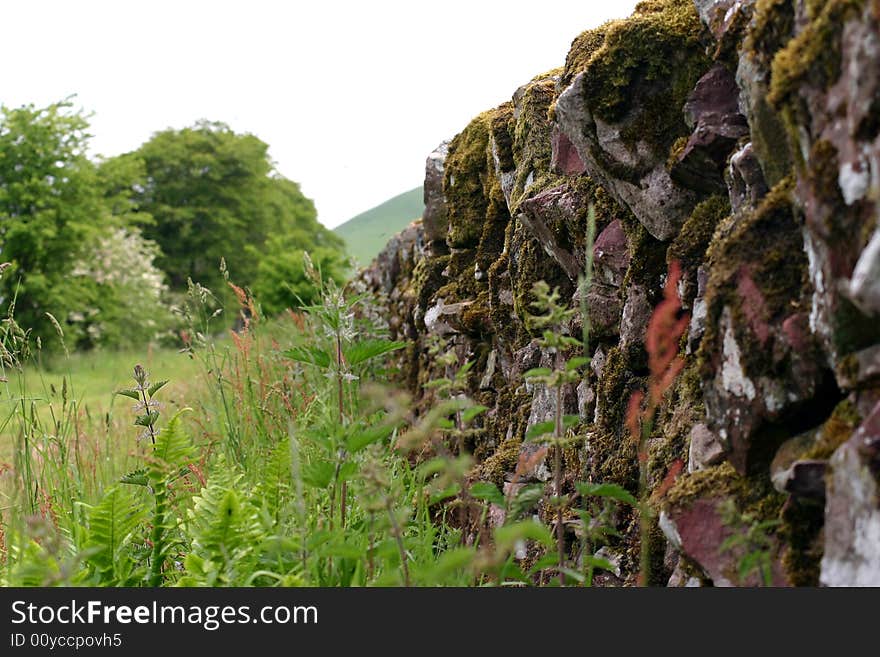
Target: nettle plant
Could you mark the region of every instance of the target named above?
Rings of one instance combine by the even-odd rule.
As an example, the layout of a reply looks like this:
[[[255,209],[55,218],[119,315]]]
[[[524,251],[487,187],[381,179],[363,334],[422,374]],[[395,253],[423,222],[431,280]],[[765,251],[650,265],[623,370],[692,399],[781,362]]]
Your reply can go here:
[[[190,472],[188,465],[194,456],[195,451],[193,443],[181,424],[181,415],[191,409],[180,409],[161,430],[158,426],[161,406],[154,396],[168,381],[149,382],[147,373],[141,365],[135,365],[133,376],[136,386],[116,393],[136,400],[135,410],[138,414],[134,424],[142,428],[139,441],[151,440],[145,459],[147,465],[122,477],[120,483],[146,487],[153,498],[153,511],[150,519],[151,529],[149,537],[150,551],[146,585],[157,586],[163,584],[166,565],[179,542],[180,523],[172,509],[171,492],[175,483]],[[132,532],[144,519],[144,512],[128,492],[118,488],[112,488],[92,513],[90,527],[95,543],[108,548],[100,554],[113,555],[111,575],[115,578],[127,576],[131,561],[118,553]],[[99,575],[108,571],[97,569]]]
[[[585,346],[585,341],[566,334],[563,330],[580,310],[566,307],[561,302],[558,290],[551,290],[543,280],[533,285],[534,307],[541,313],[530,317],[531,326],[542,330],[538,343],[547,353],[553,354],[553,367],[540,367],[529,370],[524,375],[527,382],[546,386],[553,396],[554,419],[534,424],[526,432],[526,440],[544,446],[531,459],[541,459],[552,451],[553,461],[552,480],[553,494],[545,497],[547,506],[555,517],[554,524],[556,554],[543,556],[532,569],[552,568],[557,572],[559,585],[565,585],[567,578],[589,587],[596,568],[614,572],[614,565],[592,553],[592,547],[616,534],[611,519],[613,505],[620,502],[637,508],[637,500],[621,486],[609,483],[575,482],[576,496],[564,493],[563,453],[582,439],[573,430],[581,421],[580,415],[564,414],[565,388],[580,382],[584,375],[581,370],[590,363],[590,357],[573,355]],[[567,559],[565,532],[567,523],[573,525],[582,542],[577,557],[583,570],[577,570]],[[583,503],[580,509],[572,507],[579,498]],[[577,519],[565,520],[570,510]]]
[[[335,400],[328,417],[324,417],[316,436],[324,436],[325,456],[310,461],[306,477],[316,486],[330,488],[329,525],[332,530],[338,501],[340,527],[345,528],[348,502],[348,482],[358,468],[351,460],[351,456],[368,445],[389,436],[393,428],[383,425],[376,427],[358,417],[358,382],[372,361],[388,353],[405,347],[405,343],[369,336],[369,330],[357,325],[356,308],[365,298],[364,294],[349,296],[331,279],[325,281],[306,253],[304,258],[306,275],[318,291],[321,303],[301,307],[314,324],[314,340],[310,343],[292,347],[283,354],[290,360],[316,368],[334,384]]]

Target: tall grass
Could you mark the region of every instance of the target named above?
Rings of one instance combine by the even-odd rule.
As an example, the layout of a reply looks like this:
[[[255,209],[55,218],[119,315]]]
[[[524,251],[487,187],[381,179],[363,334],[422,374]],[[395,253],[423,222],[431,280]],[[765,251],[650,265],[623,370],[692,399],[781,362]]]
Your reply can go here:
[[[555,457],[552,492],[536,484],[505,495],[492,484],[475,480],[465,437],[479,428],[484,408],[466,397],[469,363],[460,363],[447,346],[437,344],[437,359],[446,365],[447,377],[433,382],[435,406],[417,415],[405,393],[365,384],[390,378],[388,354],[404,345],[389,340],[369,297],[347,293],[309,272],[323,302],[269,321],[246,291],[229,284],[238,301],[236,332],[222,330],[231,320],[220,312],[211,291],[192,283],[182,313],[188,324],[181,352],[151,350],[138,354],[75,354],[46,361],[10,319],[5,326],[3,362],[0,487],[0,583],[7,585],[94,584],[102,585],[351,586],[592,584],[594,570],[615,567],[592,552],[614,538],[610,509],[620,504],[642,507],[631,494],[614,485],[563,481],[562,449],[578,440],[574,418],[562,417],[561,389],[580,379],[589,359],[567,353],[588,344],[588,317],[584,321],[583,341],[559,333],[571,314],[548,289],[542,289],[544,343],[558,355],[553,370],[531,372],[557,393],[555,421],[531,431]],[[579,544],[566,542],[566,527],[576,525]]]

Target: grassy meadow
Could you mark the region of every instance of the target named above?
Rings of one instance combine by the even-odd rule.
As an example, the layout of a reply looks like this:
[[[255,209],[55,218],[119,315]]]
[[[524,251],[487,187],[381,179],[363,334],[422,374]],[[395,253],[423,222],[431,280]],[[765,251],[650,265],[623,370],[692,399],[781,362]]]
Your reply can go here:
[[[82,353],[18,361],[6,351],[0,478],[0,581],[3,585],[202,586],[356,586],[590,584],[594,571],[613,566],[584,552],[571,564],[556,554],[551,529],[533,516],[534,504],[555,505],[542,484],[524,486],[515,494],[505,495],[493,484],[471,479],[472,459],[461,442],[484,409],[461,394],[470,364],[458,362],[452,351],[436,353],[452,375],[431,383],[437,404],[425,414],[416,414],[406,393],[382,383],[391,377],[388,355],[406,345],[389,340],[369,297],[347,293],[314,275],[322,302],[270,321],[261,318],[252,298],[239,296],[247,317],[242,330],[233,333],[205,313],[185,349]],[[581,491],[588,505],[578,511],[584,526],[599,525],[612,506],[637,502],[623,489],[606,485]],[[560,427],[549,427],[548,447],[559,441]]]

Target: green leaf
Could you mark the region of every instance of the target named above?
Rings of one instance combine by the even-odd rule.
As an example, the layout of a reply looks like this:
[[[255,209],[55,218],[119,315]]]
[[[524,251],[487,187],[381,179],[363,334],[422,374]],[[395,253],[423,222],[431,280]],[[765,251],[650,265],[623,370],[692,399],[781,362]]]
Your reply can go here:
[[[448,386],[452,384],[451,380],[447,378],[439,378],[426,382],[423,386],[424,390],[425,389],[439,388],[444,386]]]
[[[168,383],[168,380],[164,380],[155,383],[150,386],[148,390],[149,397],[151,397],[160,389]]]
[[[151,411],[147,413],[139,416],[135,420],[134,424],[140,426],[148,427],[155,424],[159,417],[160,413],[157,411]]]
[[[119,390],[114,393],[120,395],[128,397],[137,401],[141,400],[140,392],[134,389],[122,389],[124,390]]]
[[[89,536],[86,548],[92,552],[88,560],[101,571],[113,571],[121,557],[120,552],[133,532],[141,523],[145,515],[145,508],[135,500],[128,490],[114,486],[107,490],[99,504],[92,508],[89,514]]]
[[[607,560],[590,555],[586,555],[584,558],[584,564],[613,573],[616,572],[616,566]]]
[[[566,371],[571,371],[577,369],[590,363],[591,359],[587,357],[574,357],[569,359],[565,367]]]
[[[556,568],[558,565],[558,555],[554,553],[548,553],[538,559],[529,570],[529,575],[533,575],[542,570],[550,568]]]
[[[120,478],[120,483],[143,486],[149,486],[149,481],[146,468],[141,468],[128,473],[124,475]]]
[[[514,517],[518,516],[525,511],[532,508],[544,495],[544,484],[529,484],[520,489],[511,504],[511,513]]]
[[[442,489],[434,491],[429,497],[428,504],[431,506],[450,498],[457,496],[461,489],[460,485],[457,483],[453,483]]]
[[[386,439],[393,432],[395,427],[391,425],[380,425],[372,427],[364,428],[353,431],[350,435],[346,437],[346,447],[351,453],[355,453],[363,449],[369,445]]]
[[[504,496],[494,483],[478,481],[471,485],[470,490],[470,495],[477,499],[487,501],[503,508],[507,505]]]
[[[577,491],[584,497],[601,497],[613,499],[630,505],[637,508],[639,504],[637,500],[629,491],[617,484],[609,483],[588,484],[584,482],[580,482],[576,484]]]
[[[552,421],[539,422],[529,428],[526,433],[526,440],[531,440],[553,434],[555,429],[555,422],[551,420]]]
[[[550,376],[552,373],[552,369],[544,367],[529,369],[524,375],[524,379],[531,379]]]
[[[338,480],[341,481],[346,481],[351,480],[353,476],[357,473],[358,467],[356,463],[352,462],[346,462],[341,465],[339,469]]]
[[[467,423],[471,422],[474,418],[488,410],[488,407],[480,405],[475,405],[463,411],[461,416],[462,422]]]
[[[433,475],[445,471],[449,466],[449,462],[446,458],[440,457],[436,457],[419,465],[417,472],[424,479],[428,479]]]
[[[406,342],[384,340],[380,339],[371,339],[356,342],[343,348],[343,352],[345,360],[349,367],[353,367],[385,354],[406,347]]]
[[[289,359],[294,361],[313,365],[323,369],[329,369],[332,361],[330,354],[323,350],[317,347],[297,346],[283,352],[283,355]]]
[[[547,527],[533,520],[525,520],[498,528],[495,533],[496,549],[503,553],[512,551],[518,541],[525,540],[532,540],[548,547],[554,545],[554,540],[550,532]]]
[[[475,557],[477,553],[473,547],[457,547],[444,551],[435,562],[429,562],[418,567],[418,577],[420,585],[441,586],[452,584],[456,581],[461,582],[462,577],[468,578]]]
[[[334,463],[326,460],[316,458],[304,464],[302,471],[302,478],[304,483],[309,486],[315,488],[323,489],[328,487],[334,477],[336,468]]]
[[[557,568],[557,571],[563,573],[565,576],[575,580],[575,581],[579,583],[583,583],[585,579],[584,574],[575,570],[568,568],[564,567],[562,568]]]
[[[181,417],[183,413],[192,410],[187,407],[176,412],[165,428],[160,431],[153,446],[154,462],[150,465],[149,477],[154,481],[164,480],[169,471],[176,471],[192,457],[194,449],[191,439],[181,425]]]

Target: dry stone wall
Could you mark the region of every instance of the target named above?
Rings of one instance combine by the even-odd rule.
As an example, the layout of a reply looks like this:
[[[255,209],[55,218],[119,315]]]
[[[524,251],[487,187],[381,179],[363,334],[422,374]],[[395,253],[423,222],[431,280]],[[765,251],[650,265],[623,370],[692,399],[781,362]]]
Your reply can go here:
[[[545,280],[590,316],[592,361],[563,396],[564,412],[581,416],[565,459],[567,487],[580,480],[616,482],[636,492],[638,473],[637,450],[624,424],[629,395],[647,384],[645,336],[653,308],[660,302],[669,262],[681,263],[680,301],[691,322],[681,345],[687,365],[665,398],[649,444],[648,471],[657,521],[652,533],[652,583],[674,586],[759,584],[758,574],[741,575],[739,561],[751,549],[770,553],[774,585],[880,585],[880,96],[880,3],[876,0],[646,0],[630,18],[611,22],[576,37],[563,67],[536,77],[513,93],[511,100],[480,115],[427,158],[424,217],[396,236],[361,278],[383,297],[393,335],[410,344],[399,362],[399,377],[424,411],[434,402],[424,383],[447,374],[429,352],[439,341],[472,365],[469,395],[490,409],[467,440],[477,462],[471,476],[506,488],[548,478],[542,462],[514,482],[516,464],[535,452],[523,438],[529,426],[554,416],[556,396],[523,380],[523,372],[552,360],[536,343],[527,323],[534,281]],[[606,585],[634,584],[638,569],[638,521],[622,513],[615,520],[621,536],[603,551],[620,569],[599,579]],[[592,284],[580,300],[577,279],[586,269],[587,220],[591,206],[596,218]],[[721,549],[726,538],[771,520],[764,544]],[[582,319],[578,317],[565,329],[579,337]],[[670,488],[668,472],[685,465]]]

